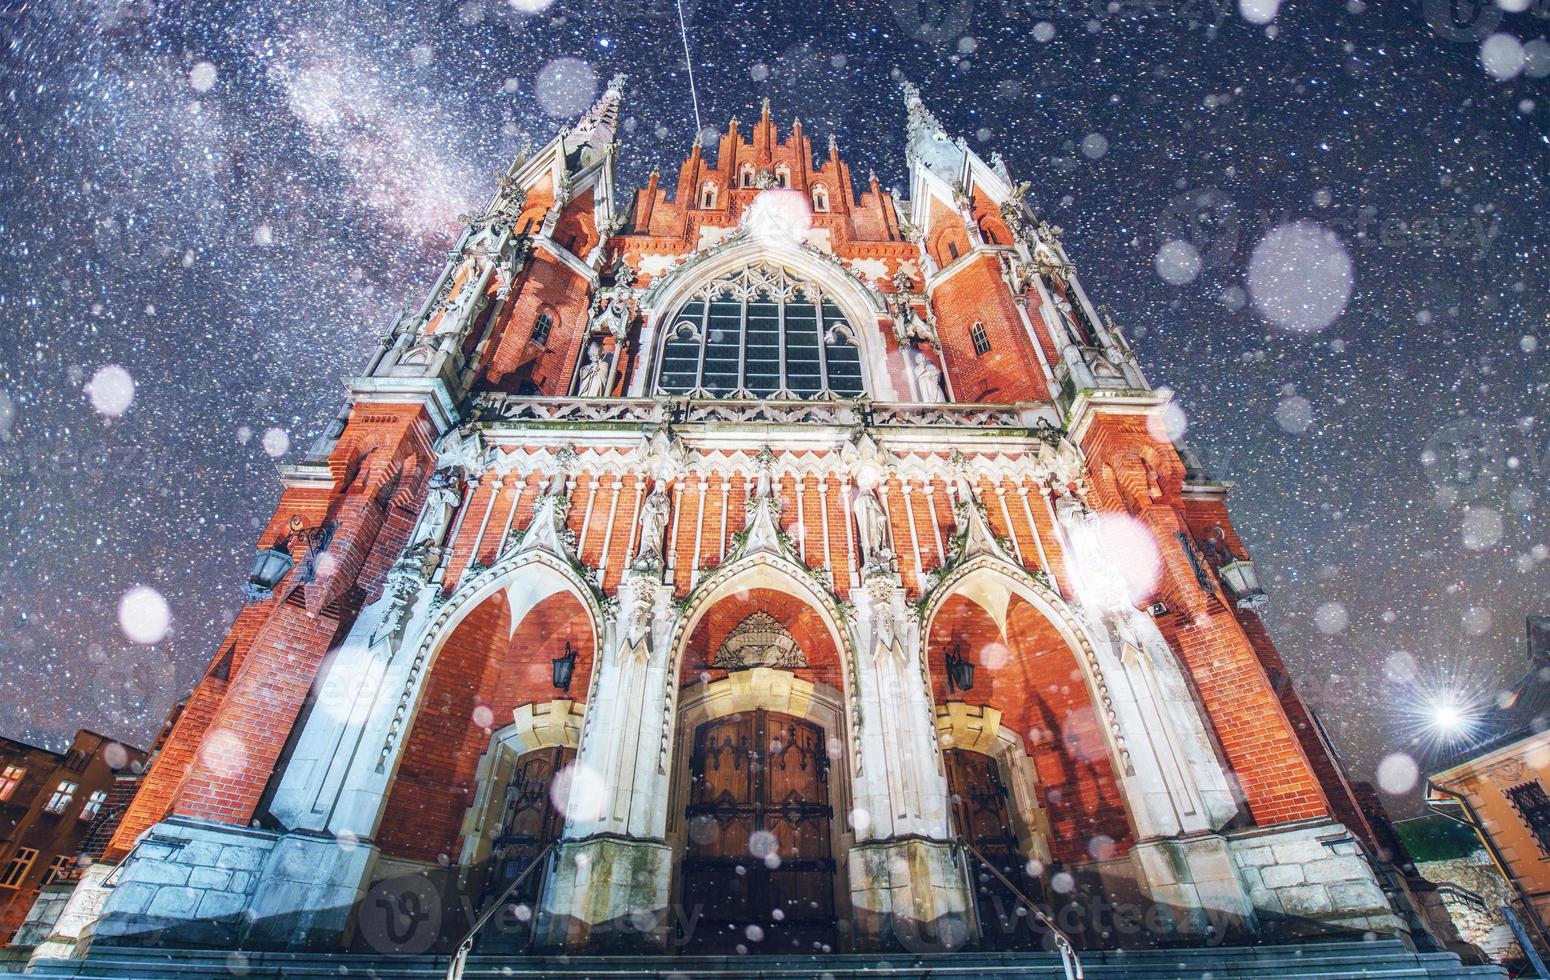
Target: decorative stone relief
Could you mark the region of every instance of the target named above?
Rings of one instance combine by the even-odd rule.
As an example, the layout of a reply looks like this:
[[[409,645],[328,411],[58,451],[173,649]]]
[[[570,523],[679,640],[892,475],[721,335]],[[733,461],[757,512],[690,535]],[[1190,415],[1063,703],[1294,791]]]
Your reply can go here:
[[[787,669],[809,666],[808,658],[784,625],[767,613],[760,611],[749,616],[728,633],[711,660],[711,667],[735,670],[763,667]]]

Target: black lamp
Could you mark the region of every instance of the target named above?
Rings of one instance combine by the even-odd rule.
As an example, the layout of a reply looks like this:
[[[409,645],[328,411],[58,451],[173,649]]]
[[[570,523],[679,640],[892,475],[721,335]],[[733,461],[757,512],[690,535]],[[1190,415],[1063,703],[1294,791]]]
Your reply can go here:
[[[975,665],[961,657],[961,646],[955,645],[946,653],[946,666],[949,691],[967,691],[973,688]]]
[[[554,688],[568,692],[573,676],[578,655],[567,640],[564,654],[552,659],[553,681]]]
[[[253,602],[263,601],[272,597],[274,589],[296,564],[288,549],[289,537],[278,540],[267,549],[261,549],[256,552],[247,581],[242,586],[244,597]]]

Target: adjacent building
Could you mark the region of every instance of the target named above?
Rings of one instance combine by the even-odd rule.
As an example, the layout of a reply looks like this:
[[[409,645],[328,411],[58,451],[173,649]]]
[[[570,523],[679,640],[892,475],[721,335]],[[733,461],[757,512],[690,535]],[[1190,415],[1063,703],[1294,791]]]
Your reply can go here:
[[[125,801],[113,799],[117,775],[137,772],[145,760],[145,753],[92,731],[78,730],[67,752],[61,753],[0,737],[0,946],[8,943],[45,886],[75,881],[90,860],[81,858],[92,831],[121,811]]]
[[[1530,938],[1540,947],[1550,950],[1550,616],[1526,619],[1528,667],[1523,677],[1477,718],[1466,718],[1462,736],[1427,762],[1428,796],[1433,806],[1457,817],[1473,827],[1512,888],[1513,906],[1530,928]]]

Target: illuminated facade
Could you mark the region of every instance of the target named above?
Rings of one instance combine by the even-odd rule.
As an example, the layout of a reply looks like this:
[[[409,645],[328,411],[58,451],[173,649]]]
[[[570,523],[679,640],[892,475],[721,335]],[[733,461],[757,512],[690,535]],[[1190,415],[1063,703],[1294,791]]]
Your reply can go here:
[[[1035,218],[999,156],[987,162],[945,132],[908,85],[907,200],[853,177],[832,139],[819,159],[797,121],[782,137],[766,107],[747,130],[734,120],[712,155],[697,141],[672,182],[654,172],[629,201],[615,190],[620,79],[575,126],[508,169],[490,203],[471,219],[425,301],[405,310],[349,391],[348,408],[287,479],[243,607],[121,826],[96,942],[433,949],[542,857],[513,893],[520,941],[553,948],[631,944],[760,952],[1013,946],[1037,940],[1011,913],[1015,891],[1056,905],[1101,893],[1165,911],[1152,931],[1204,936],[1407,930],[1363,850],[1364,823],[1254,609],[1262,596],[1215,484],[1161,433],[1167,395],[1151,387],[1119,329],[1087,296],[1054,227]],[[375,922],[410,907],[428,926]],[[1079,941],[1120,943],[1100,928]]]

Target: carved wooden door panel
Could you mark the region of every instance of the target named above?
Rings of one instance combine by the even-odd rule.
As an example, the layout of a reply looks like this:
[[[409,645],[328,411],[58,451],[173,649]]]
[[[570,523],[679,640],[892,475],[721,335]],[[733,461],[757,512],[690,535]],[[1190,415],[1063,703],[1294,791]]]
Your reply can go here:
[[[682,876],[684,913],[680,925],[683,944],[701,951],[735,949],[739,944],[756,953],[803,952],[834,943],[833,865],[830,847],[831,810],[824,729],[800,719],[759,710],[712,721],[695,732],[687,813],[688,838]]]
[[[1042,898],[1040,882],[1028,876],[1010,815],[1010,793],[1002,781],[997,760],[983,754],[950,748],[945,754],[954,822],[956,831],[1026,895],[1037,902]],[[976,861],[971,861],[982,935],[982,944],[991,948],[1006,949],[1038,948],[1041,936],[1034,919],[1025,912],[1019,916],[1019,899]]]
[[[564,817],[552,800],[550,786],[555,775],[573,762],[576,754],[574,749],[558,747],[531,752],[520,756],[504,795],[504,806],[500,830],[492,845],[490,874],[485,887],[484,902],[493,901],[523,872],[546,845],[558,839],[563,829]],[[543,872],[533,872],[513,896],[511,901],[531,903],[536,900]]]

